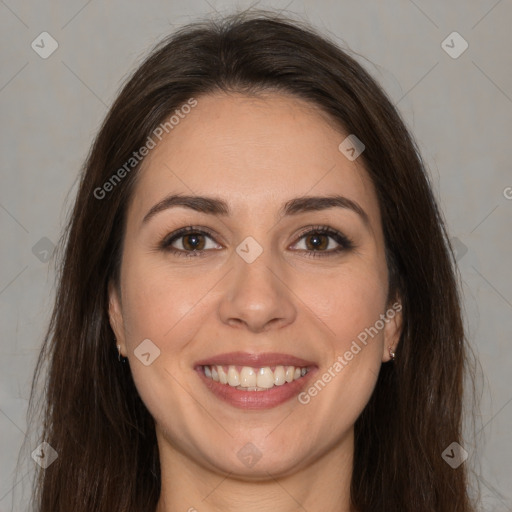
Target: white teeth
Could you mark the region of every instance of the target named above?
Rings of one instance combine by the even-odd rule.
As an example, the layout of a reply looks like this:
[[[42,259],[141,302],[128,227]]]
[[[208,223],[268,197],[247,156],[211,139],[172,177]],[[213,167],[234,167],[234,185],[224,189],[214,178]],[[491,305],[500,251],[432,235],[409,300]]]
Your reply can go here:
[[[241,387],[248,388],[252,388],[257,386],[257,378],[256,373],[253,368],[244,366],[240,373],[240,383]]]
[[[281,365],[275,367],[274,371],[269,367],[254,368],[245,366],[238,372],[236,366],[232,365],[228,366],[227,373],[222,365],[205,365],[203,367],[205,376],[217,382],[234,387],[240,390],[249,391],[263,391],[271,388],[275,386],[280,386],[298,379],[304,376],[308,373],[308,368],[304,367],[285,366]]]
[[[227,379],[229,385],[235,387],[239,385],[240,385],[240,376],[238,372],[234,366],[229,366],[228,370]]]
[[[227,384],[228,382],[228,376],[225,372],[222,366],[218,366],[216,367],[219,377],[219,382],[221,382],[223,384]]]
[[[274,375],[272,371],[269,367],[260,368],[257,374],[257,386],[268,389],[274,386]]]
[[[286,381],[285,375],[285,371],[283,366],[278,366],[275,368],[274,375],[274,385],[278,386],[283,385]],[[303,370],[307,371],[305,368]]]

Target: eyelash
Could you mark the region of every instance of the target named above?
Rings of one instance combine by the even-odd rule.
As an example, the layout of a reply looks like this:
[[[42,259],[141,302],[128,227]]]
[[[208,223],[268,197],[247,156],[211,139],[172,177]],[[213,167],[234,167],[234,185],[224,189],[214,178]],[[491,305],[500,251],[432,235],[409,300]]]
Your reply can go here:
[[[331,236],[339,245],[336,249],[332,249],[328,251],[302,250],[309,257],[325,257],[334,256],[342,252],[353,249],[355,246],[352,240],[345,235],[334,229],[327,226],[310,226],[300,234],[297,242],[308,235],[315,234]],[[194,234],[205,235],[214,240],[214,234],[208,229],[195,226],[189,226],[180,229],[167,236],[160,242],[159,247],[163,251],[172,253],[177,256],[189,258],[194,257],[203,257],[208,250],[185,251],[180,249],[176,249],[172,247],[172,243],[188,234]]]

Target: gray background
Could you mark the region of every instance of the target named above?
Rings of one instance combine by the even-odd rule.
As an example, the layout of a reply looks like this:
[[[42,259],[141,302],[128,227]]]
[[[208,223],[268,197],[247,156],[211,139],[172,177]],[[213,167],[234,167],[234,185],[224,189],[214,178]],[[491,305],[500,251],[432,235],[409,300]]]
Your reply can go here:
[[[283,9],[313,23],[318,29],[359,55],[358,59],[385,88],[415,136],[428,167],[455,246],[462,279],[468,335],[481,366],[482,401],[476,424],[477,438],[468,434],[463,447],[470,453],[467,463],[479,476],[485,511],[512,511],[512,391],[511,387],[512,349],[512,275],[510,271],[512,202],[511,144],[512,124],[512,4],[511,0],[433,1],[420,0],[360,1],[289,1],[258,2],[258,8]],[[35,462],[30,457],[31,443],[20,459],[20,473],[14,473],[20,447],[27,431],[26,412],[32,372],[51,309],[54,292],[54,268],[46,253],[59,239],[63,223],[75,193],[77,176],[93,137],[125,77],[159,39],[174,28],[215,11],[224,12],[247,7],[251,3],[208,0],[126,2],[89,0],[46,1],[0,0],[0,107],[2,112],[0,214],[0,319],[2,327],[0,349],[0,512],[24,509]],[[30,46],[43,30],[49,32],[60,46],[51,56],[44,60]],[[470,44],[459,58],[451,58],[441,44],[455,30]],[[460,42],[447,41],[457,51]]]

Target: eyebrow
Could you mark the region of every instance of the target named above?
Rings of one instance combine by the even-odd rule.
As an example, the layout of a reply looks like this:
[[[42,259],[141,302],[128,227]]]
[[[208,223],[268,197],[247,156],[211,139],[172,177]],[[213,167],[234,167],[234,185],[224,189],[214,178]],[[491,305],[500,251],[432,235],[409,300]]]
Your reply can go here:
[[[333,195],[329,196],[305,196],[292,199],[286,202],[279,211],[280,216],[284,216],[297,215],[303,213],[315,211],[321,211],[333,208],[341,208],[351,210],[360,216],[366,226],[370,228],[370,223],[368,215],[358,203],[350,199],[340,195]],[[186,195],[169,195],[152,207],[144,217],[142,223],[145,224],[158,213],[173,207],[185,207],[203,213],[222,216],[229,216],[231,213],[229,206],[225,201],[215,198],[202,196]]]

